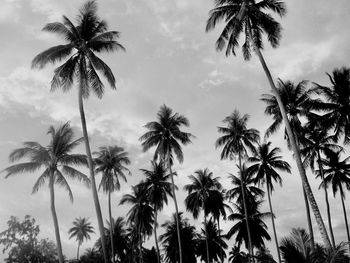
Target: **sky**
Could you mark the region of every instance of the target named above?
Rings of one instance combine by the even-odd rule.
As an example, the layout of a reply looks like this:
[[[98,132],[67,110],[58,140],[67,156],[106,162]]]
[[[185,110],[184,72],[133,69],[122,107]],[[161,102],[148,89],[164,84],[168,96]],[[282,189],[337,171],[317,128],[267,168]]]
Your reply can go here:
[[[198,169],[208,168],[216,176],[220,176],[225,187],[230,187],[228,173],[237,173],[235,162],[220,160],[220,149],[215,149],[215,141],[218,137],[217,127],[222,125],[222,120],[236,109],[242,113],[250,115],[248,126],[259,130],[262,134],[271,123],[271,118],[264,115],[264,104],[260,100],[262,93],[269,93],[270,89],[262,68],[255,56],[247,63],[237,51],[237,57],[227,57],[215,50],[215,42],[223,25],[218,25],[218,29],[209,33],[205,33],[205,24],[214,1],[208,0],[98,0],[98,14],[108,22],[110,30],[121,31],[120,42],[127,51],[100,56],[111,68],[117,78],[117,91],[112,90],[107,86],[102,100],[92,96],[84,103],[92,151],[103,145],[117,145],[125,148],[130,157],[132,175],[119,191],[113,194],[113,217],[126,216],[129,206],[117,206],[123,194],[130,192],[131,186],[137,184],[143,177],[139,169],[149,169],[154,149],[144,153],[138,138],[146,131],[143,125],[155,119],[160,106],[165,104],[188,118],[191,126],[184,130],[196,136],[192,143],[184,147],[184,163],[173,166],[178,175],[175,181],[180,190],[189,182],[188,176]],[[41,30],[47,22],[61,21],[63,14],[74,20],[83,1],[25,0],[0,0],[0,30],[2,37],[0,53],[0,170],[9,166],[8,155],[25,141],[37,141],[46,146],[49,141],[47,131],[50,125],[57,126],[69,121],[74,130],[77,138],[82,136],[78,106],[77,89],[73,88],[68,94],[61,91],[50,92],[50,84],[55,66],[49,65],[41,70],[31,70],[31,60],[40,52],[54,45],[62,44],[65,40]],[[283,27],[283,36],[279,48],[273,50],[266,42],[263,53],[274,78],[297,82],[305,80],[329,86],[329,80],[325,73],[342,66],[349,66],[350,53],[348,28],[350,24],[350,2],[346,0],[329,1],[325,0],[286,0],[288,15],[282,19],[278,18]],[[39,174],[23,174],[6,179],[3,172],[0,177],[0,232],[6,228],[6,221],[13,215],[22,220],[27,213],[35,218],[41,229],[40,237],[55,240],[50,208],[48,185],[32,196],[31,190]],[[292,175],[283,174],[283,188],[277,187],[272,197],[276,219],[276,228],[280,238],[287,235],[293,227],[306,227],[304,207],[299,176],[291,154],[285,146],[282,132],[278,132],[271,139],[275,146],[281,147],[284,158],[292,164]],[[64,255],[72,259],[76,254],[77,241],[68,238],[68,231],[74,219],[79,216],[89,218],[97,232],[97,223],[90,189],[74,181],[69,181],[74,195],[74,203],[70,203],[68,195],[63,189],[56,188],[56,207],[59,220]],[[330,197],[336,241],[345,240],[345,230],[340,200]],[[310,181],[325,221],[326,212],[322,192],[317,190],[318,184],[313,175],[308,171]],[[160,224],[169,219],[174,210],[174,205],[170,202],[159,215]],[[107,196],[100,192],[100,199],[103,216],[107,218]],[[180,211],[184,211],[185,192],[181,190],[177,193]],[[83,244],[81,251],[93,245],[98,235],[92,235],[91,241]],[[200,220],[194,221],[189,213],[184,214],[200,229]],[[314,221],[315,237],[320,241],[320,234]],[[232,225],[231,221],[222,225],[226,232]],[[272,242],[268,242],[271,252],[276,253]],[[269,210],[265,202],[261,211]],[[83,153],[84,149],[82,145],[76,151]],[[153,238],[145,245],[151,247]],[[7,255],[0,254],[0,262]],[[233,239],[227,243],[232,248]],[[271,226],[267,219],[269,230]]]

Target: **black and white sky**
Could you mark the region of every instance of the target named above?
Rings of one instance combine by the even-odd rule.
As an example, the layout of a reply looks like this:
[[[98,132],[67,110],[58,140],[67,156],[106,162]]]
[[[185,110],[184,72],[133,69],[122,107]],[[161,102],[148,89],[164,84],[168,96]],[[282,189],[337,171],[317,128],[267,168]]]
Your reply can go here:
[[[91,96],[86,103],[86,114],[93,150],[102,145],[120,145],[130,153],[132,176],[113,197],[113,217],[124,216],[129,208],[118,206],[121,196],[130,191],[130,187],[142,179],[140,168],[148,168],[153,151],[143,153],[138,139],[145,131],[142,125],[154,119],[160,106],[165,104],[189,118],[191,126],[187,130],[196,136],[192,143],[184,148],[185,163],[174,165],[178,175],[176,183],[180,189],[188,182],[187,176],[200,168],[208,168],[228,186],[228,173],[236,173],[235,163],[220,160],[220,151],[215,149],[214,144],[218,136],[217,127],[221,125],[224,118],[236,109],[251,116],[249,126],[264,132],[271,122],[270,118],[264,115],[264,104],[259,100],[262,94],[269,92],[269,86],[258,60],[254,57],[246,63],[239,52],[237,57],[225,57],[224,53],[215,52],[215,42],[221,28],[205,34],[205,25],[209,11],[213,6],[213,0],[98,0],[99,15],[108,21],[110,29],[121,31],[120,41],[128,51],[101,56],[112,69],[117,79],[117,91],[112,91],[107,85],[104,97],[100,100]],[[84,0],[0,0],[0,30],[1,34],[0,63],[0,170],[8,166],[8,154],[25,141],[38,141],[44,145],[48,143],[47,129],[51,125],[58,125],[70,120],[77,136],[82,136],[77,102],[77,89],[67,93],[49,91],[54,66],[49,66],[42,70],[33,70],[29,67],[34,56],[48,47],[62,43],[62,39],[40,30],[46,23],[61,20],[63,14],[73,19]],[[350,25],[350,2],[346,0],[286,0],[288,15],[282,19],[277,18],[283,25],[283,37],[279,48],[273,50],[266,44],[263,52],[274,78],[297,82],[305,79],[328,86],[329,81],[325,73],[350,63],[349,29]],[[48,190],[45,185],[36,195],[31,195],[31,188],[39,174],[25,174],[7,179],[1,173],[0,182],[0,231],[6,227],[6,222],[12,214],[22,219],[26,213],[35,217],[41,228],[41,236],[55,240],[50,211]],[[297,226],[306,227],[300,179],[290,153],[286,148],[281,131],[272,137],[274,145],[282,148],[284,157],[293,164],[293,175],[284,175],[284,188],[277,187],[273,195],[277,227],[280,237],[287,235],[291,228]],[[76,182],[70,181],[75,199],[72,205],[64,189],[57,189],[57,207],[64,253],[69,257],[74,257],[76,250],[76,241],[68,239],[68,230],[77,216],[88,217],[97,228],[90,190]],[[336,239],[340,241],[345,239],[345,234],[341,206],[338,199],[331,199]],[[310,171],[309,177],[324,216],[325,210],[322,193],[316,190],[318,185]],[[174,209],[171,202],[160,214],[160,221],[168,220]],[[107,197],[101,193],[100,199],[104,217],[107,217]],[[180,210],[184,210],[185,192],[179,191],[178,195]],[[83,243],[83,250],[91,246],[98,236],[94,235],[91,242]],[[316,237],[320,238],[315,223]],[[228,229],[231,224],[227,223],[223,228]],[[0,253],[0,262],[5,257]],[[263,210],[268,211],[265,203]],[[190,214],[185,215],[192,220]]]

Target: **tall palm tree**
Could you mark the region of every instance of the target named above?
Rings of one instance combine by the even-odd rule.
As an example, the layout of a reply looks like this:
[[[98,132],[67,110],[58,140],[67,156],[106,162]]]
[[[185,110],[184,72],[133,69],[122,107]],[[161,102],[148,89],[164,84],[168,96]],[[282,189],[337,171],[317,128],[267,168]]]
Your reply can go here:
[[[176,215],[175,212],[171,219],[162,224],[162,227],[165,228],[165,233],[160,236],[161,241],[165,252],[165,258],[166,262],[173,263],[179,262],[180,256],[180,251],[177,245],[178,241],[177,223],[175,222],[179,222],[181,237],[181,242],[183,245],[181,252],[183,253],[182,257],[184,262],[189,263],[195,263],[197,262],[196,258],[198,243],[199,234],[196,232],[196,228],[192,225],[189,224],[188,219],[183,219],[181,211],[180,211],[178,220],[175,219]]]
[[[74,222],[73,220],[73,227],[69,229],[68,233],[70,234],[69,239],[76,237],[76,241],[78,242],[77,256],[77,260],[79,260],[79,251],[80,247],[84,240],[90,240],[91,237],[90,236],[91,233],[94,233],[93,227],[89,221],[88,223],[88,219],[79,217],[80,218],[76,218]]]
[[[3,170],[6,174],[5,178],[22,173],[32,173],[44,168],[44,172],[39,177],[33,187],[32,193],[36,193],[43,184],[48,181],[48,184],[50,191],[51,211],[55,230],[59,262],[63,263],[63,256],[58,221],[55,205],[55,190],[54,185],[57,184],[65,188],[69,195],[71,201],[73,202],[73,195],[70,187],[65,177],[66,176],[73,179],[77,179],[86,183],[89,184],[89,180],[88,177],[71,166],[86,165],[86,156],[81,154],[72,154],[71,152],[82,142],[82,138],[73,140],[74,134],[68,122],[56,129],[51,125],[47,133],[50,135],[51,139],[48,146],[43,146],[37,142],[24,142],[22,148],[15,149],[9,156],[9,162],[15,162],[24,159],[28,159],[28,162],[25,162],[12,165]]]
[[[143,182],[150,203],[153,207],[154,215],[154,230],[155,242],[157,253],[157,257],[158,263],[160,263],[160,252],[158,243],[157,232],[157,227],[158,225],[157,220],[158,212],[162,210],[164,205],[168,203],[168,196],[172,197],[172,186],[170,182],[169,183],[170,174],[167,174],[167,170],[165,167],[163,162],[159,162],[151,161],[151,170],[141,169],[141,170],[146,177],[145,181]]]
[[[235,1],[229,0],[219,0],[215,2],[215,6],[210,12],[206,27],[207,32],[214,29],[219,22],[225,21],[225,26],[216,43],[216,48],[219,52],[226,48],[226,57],[231,54],[235,55],[236,48],[239,46],[240,35],[245,34],[244,43],[242,46],[243,56],[245,60],[249,60],[251,56],[251,47],[258,57],[263,68],[271,88],[277,100],[288,135],[290,139],[292,149],[294,153],[301,178],[306,190],[308,198],[310,202],[326,246],[330,246],[330,243],[325,226],[306,176],[303,166],[299,148],[295,140],[287,115],[284,105],[280,97],[270,71],[261,52],[263,48],[263,43],[262,39],[263,33],[267,34],[267,38],[273,48],[278,48],[281,37],[281,26],[273,17],[269,12],[278,14],[281,18],[287,13],[284,1],[274,0],[263,0],[259,1],[251,0],[239,0]]]
[[[195,175],[190,175],[189,177],[191,184],[184,185],[184,190],[188,192],[188,195],[185,200],[186,209],[192,213],[194,218],[197,219],[201,210],[203,210],[204,218],[204,222],[206,242],[206,262],[209,263],[210,261],[209,248],[207,228],[207,216],[210,211],[207,205],[208,200],[210,199],[214,192],[219,192],[222,187],[219,182],[218,177],[213,178],[213,173],[207,169],[199,170],[195,171]]]
[[[250,116],[246,114],[241,116],[238,110],[234,110],[234,111],[231,115],[227,117],[222,121],[228,125],[225,127],[218,127],[218,131],[224,135],[219,137],[216,142],[216,148],[223,147],[221,154],[221,159],[231,159],[235,156],[238,156],[239,164],[239,169],[242,170],[242,158],[247,155],[247,147],[250,151],[255,152],[255,148],[254,144],[258,142],[260,138],[259,133],[256,129],[247,129],[247,123]],[[247,225],[248,239],[249,241],[248,250],[251,255],[253,254],[250,230],[248,221],[245,221]],[[247,211],[245,201],[246,203],[245,193],[243,189],[243,180],[241,186],[243,205],[243,209],[247,218]]]
[[[133,224],[136,228],[137,233],[138,237],[139,251],[139,262],[143,262],[142,255],[142,247],[143,239],[147,236],[152,235],[152,227],[154,220],[153,208],[148,202],[147,196],[146,192],[147,190],[142,183],[132,187],[133,194],[125,194],[122,198],[120,202],[121,205],[128,203],[132,206],[128,213],[128,217],[127,221],[129,224]]]
[[[282,180],[280,176],[277,171],[291,173],[290,166],[287,162],[282,160],[282,156],[278,155],[280,152],[280,148],[276,147],[272,149],[270,147],[272,142],[267,142],[269,143],[264,143],[258,146],[257,153],[254,157],[250,157],[249,160],[252,164],[248,169],[250,174],[251,173],[255,175],[255,182],[261,185],[266,184],[267,193],[271,216],[272,224],[276,246],[277,255],[278,257],[279,263],[281,263],[281,257],[279,252],[279,248],[273,212],[271,198],[272,191],[274,190],[273,181],[278,183],[282,186]]]
[[[302,125],[301,118],[307,115],[314,104],[316,104],[315,101],[310,99],[306,86],[306,81],[302,81],[297,84],[295,84],[289,81],[284,82],[279,79],[277,91],[283,103],[285,106],[287,117],[291,126],[294,138],[297,144],[298,148],[302,145],[301,141],[305,134],[305,130]],[[276,132],[283,123],[283,119],[276,96],[273,94],[263,94],[262,99],[267,105],[265,111],[266,114],[272,116],[274,121],[273,122],[266,132],[266,136],[270,136],[272,133]],[[309,231],[312,244],[314,245],[314,237],[310,211],[308,197],[303,180],[302,181],[302,188]],[[285,139],[286,137],[289,148],[291,145],[290,137],[285,130]],[[303,166],[302,168],[305,174],[305,167]],[[308,181],[307,176],[306,179]]]
[[[102,178],[99,187],[100,190],[102,188],[104,192],[108,194],[108,208],[109,212],[110,232],[111,251],[112,259],[113,263],[115,262],[114,254],[115,255],[114,249],[113,234],[113,225],[111,203],[111,196],[112,192],[120,190],[120,178],[127,182],[126,176],[127,174],[131,175],[130,170],[125,166],[130,164],[130,160],[127,153],[122,147],[114,146],[104,146],[99,148],[99,151],[94,153],[97,156],[94,158],[95,170],[95,174],[102,173]]]
[[[176,198],[175,187],[172,169],[173,159],[174,153],[181,164],[184,160],[181,144],[186,145],[190,143],[193,135],[189,133],[181,131],[182,126],[189,127],[189,120],[184,116],[178,113],[173,113],[172,109],[163,104],[157,114],[157,121],[153,121],[146,124],[145,127],[149,131],[139,138],[142,142],[143,152],[153,147],[157,147],[154,154],[154,160],[160,159],[166,164],[169,171],[172,184],[172,194],[175,206],[176,215],[178,212],[178,207]],[[180,254],[180,263],[182,263],[182,251],[179,222],[177,222],[178,217],[175,217],[177,224],[177,235]]]
[[[339,190],[343,209],[345,223],[346,227],[347,237],[349,244],[350,249],[350,236],[348,223],[346,210],[344,201],[345,199],[344,185],[348,189],[350,189],[350,156],[341,161],[340,156],[342,151],[333,152],[329,150],[326,154],[326,159],[323,159],[322,162],[325,167],[323,171],[325,177],[320,186],[326,187],[329,185],[331,185],[334,197]]]
[[[77,81],[79,109],[81,120],[90,175],[92,194],[95,206],[102,244],[105,263],[107,263],[104,235],[104,231],[103,220],[94,176],[93,163],[90,147],[85,115],[84,111],[83,100],[88,98],[91,90],[96,94],[98,98],[102,98],[104,91],[104,86],[97,72],[102,73],[112,88],[115,89],[115,78],[111,69],[95,54],[102,52],[111,52],[126,49],[115,39],[119,38],[120,33],[116,31],[108,31],[108,26],[105,20],[99,18],[97,14],[97,3],[94,1],[87,1],[82,7],[79,12],[76,25],[64,15],[63,22],[57,22],[49,23],[44,26],[43,31],[54,33],[64,38],[67,43],[52,47],[42,52],[35,57],[32,62],[32,67],[42,68],[49,63],[55,63],[64,60],[66,61],[54,70],[54,75],[51,84],[51,91],[61,88],[64,92],[69,91],[75,82]]]

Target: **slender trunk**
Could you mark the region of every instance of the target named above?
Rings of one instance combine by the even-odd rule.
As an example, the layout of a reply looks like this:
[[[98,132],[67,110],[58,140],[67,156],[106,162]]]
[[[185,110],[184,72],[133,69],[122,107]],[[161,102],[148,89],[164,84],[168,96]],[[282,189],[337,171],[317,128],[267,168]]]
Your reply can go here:
[[[63,263],[64,261],[62,249],[61,241],[60,237],[58,221],[56,212],[55,208],[55,204],[54,185],[54,173],[52,170],[50,173],[49,189],[50,187],[51,211],[54,225],[56,240],[59,263]]]
[[[157,259],[158,263],[160,263],[160,252],[158,243],[157,232],[157,218],[158,212],[155,206],[154,207],[154,213],[155,217],[154,226],[154,230],[155,242],[157,253]]]
[[[114,221],[112,217],[111,204],[111,191],[108,191],[108,206],[109,212],[110,230],[110,234],[111,250],[112,262],[115,263],[115,257],[114,246],[113,233],[114,225]]]
[[[220,215],[217,219],[218,227],[218,235],[220,238],[221,241],[221,235],[220,220]],[[224,262],[224,259],[222,251],[223,251],[223,248],[220,247],[220,258],[222,263]]]
[[[302,188],[304,200],[306,213],[307,222],[309,231],[310,239],[312,250],[314,250],[315,246],[314,235],[312,223],[311,219],[310,208],[306,192],[302,184]]]
[[[143,263],[142,247],[142,238],[141,229],[140,227],[139,234],[139,251],[140,263]]]
[[[205,212],[204,214],[204,221],[205,227],[206,243],[206,251],[207,263],[210,263],[209,250],[208,238],[207,225],[207,218]]]
[[[176,214],[176,219],[177,235],[179,250],[179,262],[182,263],[182,249],[180,232],[179,217],[178,206],[176,198],[175,187],[173,175],[170,161],[169,154],[168,155],[168,168],[171,176],[172,187],[172,191],[175,208]]]
[[[269,186],[269,185],[268,181],[266,184],[267,188],[268,199],[269,205],[271,216],[272,225],[273,229],[275,242],[277,255],[278,257],[278,262],[281,263],[281,259],[279,247],[277,235],[276,229],[275,225],[274,216],[272,205],[271,198],[271,190]]]
[[[339,186],[342,204],[343,211],[344,215],[344,217],[346,228],[347,236],[349,247],[350,250],[350,237],[348,223],[347,214],[344,201],[344,194],[343,189],[341,183]]]
[[[285,108],[283,104],[279,93],[275,85],[270,72],[268,68],[261,52],[259,48],[254,45],[254,50],[258,56],[261,64],[264,70],[269,82],[271,88],[277,100],[282,117],[285,124],[288,136],[289,136],[293,152],[294,152],[297,165],[302,182],[312,209],[317,223],[324,243],[326,247],[331,247],[331,245],[327,232],[326,228],[324,223],[318,206],[307,178],[301,159],[300,150],[297,146],[286,112]]]
[[[331,218],[330,207],[328,196],[328,193],[326,185],[324,181],[324,174],[323,167],[321,161],[321,156],[319,151],[317,151],[318,159],[318,163],[319,169],[321,176],[322,181],[325,195],[325,199],[327,211],[328,223],[329,231],[333,248],[335,247],[335,242],[334,235],[333,231]]]
[[[80,87],[79,90],[79,108],[82,126],[83,133],[85,144],[86,151],[89,170],[91,183],[91,188],[96,212],[100,235],[101,242],[104,258],[104,263],[108,263],[106,245],[105,237],[104,232],[104,228],[102,214],[97,191],[95,179],[94,172],[92,157],[89,143],[89,139],[87,129],[85,115],[84,111],[82,91],[82,87]]]
[[[79,242],[78,241],[77,255],[77,260],[79,260],[79,251],[81,243]]]
[[[247,231],[248,239],[248,251],[250,255],[250,258],[253,258],[253,249],[251,235],[250,228],[248,220],[248,213],[246,205],[246,200],[245,193],[244,189],[242,172],[241,153],[239,153],[239,167],[241,175],[241,185],[242,199],[242,203],[245,215],[245,219]],[[249,260],[250,262],[252,261],[250,260]]]

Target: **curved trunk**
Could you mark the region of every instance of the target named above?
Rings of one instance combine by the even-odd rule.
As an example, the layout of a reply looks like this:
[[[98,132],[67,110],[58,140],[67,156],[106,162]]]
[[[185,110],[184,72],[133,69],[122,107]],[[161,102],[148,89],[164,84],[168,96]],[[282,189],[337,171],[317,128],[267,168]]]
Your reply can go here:
[[[114,221],[112,217],[111,206],[111,193],[112,192],[108,191],[108,206],[109,212],[110,230],[110,234],[111,250],[112,262],[115,263],[115,257],[114,246],[113,233],[114,225]]]
[[[154,207],[154,213],[155,217],[154,226],[154,230],[155,242],[157,253],[157,262],[160,263],[160,252],[158,243],[157,232],[157,218],[158,212],[155,206]]]
[[[64,261],[62,249],[61,241],[60,237],[58,221],[56,212],[55,207],[54,185],[54,174],[52,170],[50,173],[49,185],[50,191],[51,211],[54,225],[57,248],[59,263],[63,263]]]
[[[310,239],[312,250],[314,250],[315,246],[314,235],[312,223],[311,218],[310,212],[310,208],[306,192],[302,183],[302,188],[304,200],[306,213],[307,222],[309,231]]]
[[[331,218],[330,207],[327,188],[324,182],[324,176],[323,167],[321,161],[321,156],[319,151],[317,151],[318,159],[318,164],[320,173],[324,188],[325,198],[326,205],[327,211],[328,223],[329,231],[333,248],[335,247],[335,242],[334,235],[333,231]]]
[[[266,183],[267,189],[268,199],[269,205],[271,216],[272,225],[274,234],[276,249],[277,254],[278,258],[278,262],[281,263],[281,259],[279,247],[277,235],[276,230],[274,218],[274,215],[272,207],[271,196],[271,191],[268,183]]]
[[[326,247],[331,247],[331,245],[324,222],[323,220],[318,206],[307,178],[302,162],[299,148],[296,143],[286,112],[285,108],[282,102],[281,98],[275,85],[270,72],[259,48],[254,45],[254,50],[258,57],[268,79],[271,88],[277,100],[279,108],[281,112],[282,117],[285,124],[288,136],[289,136],[293,152],[294,152],[297,165],[302,182],[309,201],[321,234],[324,243]]]
[[[179,262],[182,263],[182,248],[180,232],[179,217],[178,207],[176,197],[174,180],[171,166],[170,162],[169,153],[168,156],[168,168],[171,176],[172,187],[172,191],[175,208],[176,214],[176,219],[177,235],[179,250]]]
[[[243,207],[245,215],[245,219],[247,231],[248,239],[248,250],[250,255],[249,258],[253,258],[253,249],[251,235],[250,228],[248,220],[248,213],[246,205],[246,200],[244,188],[242,174],[242,173],[241,154],[239,152],[239,167],[241,174],[241,183],[242,201]]]
[[[79,90],[79,109],[81,120],[83,133],[88,164],[90,176],[92,193],[99,228],[101,242],[104,258],[104,263],[108,263],[106,245],[104,230],[103,220],[100,205],[95,180],[93,163],[92,158],[89,142],[84,110],[83,104],[82,87],[80,87]]]
[[[339,190],[340,188],[340,193],[341,197],[342,205],[344,216],[345,223],[346,227],[347,236],[349,247],[350,250],[350,237],[348,223],[347,215],[344,201],[344,194],[343,189],[341,184],[340,183]]]
[[[208,238],[207,225],[207,219],[205,213],[204,214],[204,221],[205,227],[206,243],[206,251],[207,263],[210,263],[209,250]]]
[[[79,242],[78,241],[77,255],[77,260],[79,260],[79,251],[81,243]]]

